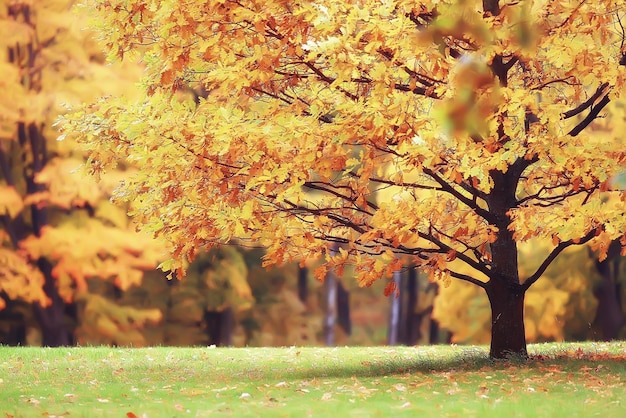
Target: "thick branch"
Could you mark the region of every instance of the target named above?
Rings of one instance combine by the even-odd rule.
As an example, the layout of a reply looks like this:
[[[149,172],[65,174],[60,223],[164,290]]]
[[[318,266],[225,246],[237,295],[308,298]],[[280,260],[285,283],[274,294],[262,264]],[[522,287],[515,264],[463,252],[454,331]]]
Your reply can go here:
[[[5,144],[0,139],[0,168],[2,172],[4,178],[7,184],[12,186],[15,185],[15,181],[13,177],[10,165],[8,160],[7,155],[4,149]]]
[[[580,113],[586,109],[592,106],[594,102],[604,94],[609,85],[608,83],[604,83],[599,86],[594,94],[587,100],[576,107],[564,113],[563,114],[563,119],[567,119],[572,117]]]
[[[355,205],[356,199],[342,194],[330,188],[324,187],[317,182],[313,182],[309,181],[304,183],[304,186],[311,189],[317,190],[331,194],[339,198],[352,203]],[[374,210],[378,210],[378,206],[370,201],[365,200],[367,205]],[[373,213],[364,212],[370,215]],[[323,185],[327,185],[326,183],[322,183]],[[332,187],[331,184],[327,186]],[[349,189],[351,192],[352,190],[350,187]]]
[[[537,281],[549,266],[563,250],[573,245],[581,245],[586,243],[596,236],[596,230],[592,230],[586,235],[582,238],[578,240],[573,239],[559,243],[552,251],[539,267],[535,273],[526,279],[522,285],[522,290],[525,291]]]
[[[487,276],[490,276],[491,272],[486,265],[480,262],[473,259],[462,252],[458,252],[432,235],[420,232],[417,232],[418,236],[436,245],[440,248],[446,252],[454,251],[456,255],[456,258],[464,262],[468,265],[476,270],[481,272]]]
[[[586,128],[589,124],[595,120],[599,113],[610,101],[610,100],[607,94],[597,103],[595,107],[592,107],[590,113],[578,124],[567,134],[575,137]]]
[[[467,275],[450,270],[446,270],[450,275],[452,277],[456,279],[468,282],[473,284],[482,288],[486,288],[486,283],[476,279],[468,275]]]
[[[500,9],[499,0],[483,0],[483,10],[485,14],[489,13],[493,16],[496,16],[500,14]]]

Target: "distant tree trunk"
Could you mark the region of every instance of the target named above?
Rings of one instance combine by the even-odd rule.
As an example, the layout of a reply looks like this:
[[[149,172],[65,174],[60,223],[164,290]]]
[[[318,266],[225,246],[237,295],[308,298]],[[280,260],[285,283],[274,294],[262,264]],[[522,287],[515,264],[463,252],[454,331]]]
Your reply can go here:
[[[401,271],[393,271],[393,279],[400,294],[395,293],[390,296],[391,300],[389,321],[388,328],[388,345],[396,345],[400,343],[400,330],[401,322],[402,300],[402,276]]]
[[[335,329],[334,329],[337,317],[337,277],[333,271],[328,271],[324,281],[324,286],[326,297],[326,306],[324,322],[324,333],[326,346],[334,346],[335,342]],[[330,251],[330,255],[333,256],[337,253],[337,248],[335,244],[332,244]]]
[[[405,343],[408,345],[416,345],[419,339],[419,332],[420,322],[417,314],[418,292],[418,277],[417,270],[413,267],[408,269],[407,282],[407,299],[405,328]]]
[[[19,308],[23,303],[20,301],[15,301],[9,298],[5,292],[0,292],[0,303],[4,303],[6,305],[4,309],[0,311],[0,344],[11,346],[22,346],[26,345],[26,318]]]
[[[621,329],[624,324],[624,315],[621,304],[620,286],[618,282],[621,257],[620,252],[621,246],[618,240],[614,240],[609,247],[607,258],[601,262],[596,261],[596,267],[603,280],[594,290],[594,295],[598,301],[596,317],[593,323],[598,326],[602,332],[602,340],[609,341],[617,338]]]
[[[52,276],[52,265],[46,258],[40,258],[37,264],[45,277],[44,290],[46,294],[51,300],[51,304],[45,308],[38,304],[34,304],[34,312],[42,331],[42,345],[48,347],[56,347],[72,345],[73,341],[72,335],[67,325],[67,319],[65,313],[66,307],[64,302],[60,296],[56,285],[56,281]]]
[[[37,263],[45,278],[44,290],[52,303],[45,308],[35,303],[34,310],[42,331],[42,342],[44,346],[62,346],[69,345],[72,340],[65,314],[65,304],[59,295],[55,278],[51,275],[52,265],[48,260],[40,258]],[[45,191],[46,186],[36,182],[35,179],[48,162],[48,157],[46,139],[42,134],[44,126],[40,123],[31,122],[27,124],[23,122],[18,122],[16,131],[17,141],[21,150],[24,163],[22,175],[26,183],[27,194],[34,194]],[[23,75],[21,82],[23,88],[33,93],[39,93],[42,89],[42,68],[39,55],[42,49],[37,37],[33,35],[28,42],[20,43],[8,48],[7,55],[9,61],[17,66]],[[32,11],[29,4],[25,2],[14,2],[7,9],[9,18],[27,25],[36,33],[36,16]],[[32,231],[37,237],[41,236],[42,228],[48,225],[48,213],[46,208],[31,205],[31,213]]]
[[[308,267],[298,267],[298,293],[299,299],[305,306],[308,298]]]
[[[213,345],[221,347],[232,346],[232,332],[234,324],[234,314],[232,308],[228,307],[222,311],[205,311],[204,317],[209,341],[209,345]]]
[[[429,344],[438,344],[442,343],[446,344],[450,344],[452,335],[449,331],[440,327],[439,322],[432,317],[432,308],[431,310],[431,314],[429,330]]]
[[[350,294],[345,288],[340,280],[337,283],[337,315],[338,313],[337,321],[339,326],[344,330],[347,335],[351,335],[351,329],[350,306]]]
[[[42,333],[42,345],[53,347],[71,345],[72,340],[65,313],[66,307],[58,292],[56,280],[52,275],[52,265],[46,258],[40,258],[37,263],[39,268],[45,277],[44,290],[52,303],[46,307],[35,304],[34,308]],[[28,124],[18,123],[18,139],[21,146],[30,150],[32,157],[32,167],[24,167],[24,174],[28,193],[33,194],[45,191],[45,186],[36,182],[35,177],[44,167],[47,162],[47,153],[46,140],[41,133],[43,128],[33,123]],[[49,222],[47,209],[31,204],[31,216],[33,229],[36,236],[41,236],[41,232]]]

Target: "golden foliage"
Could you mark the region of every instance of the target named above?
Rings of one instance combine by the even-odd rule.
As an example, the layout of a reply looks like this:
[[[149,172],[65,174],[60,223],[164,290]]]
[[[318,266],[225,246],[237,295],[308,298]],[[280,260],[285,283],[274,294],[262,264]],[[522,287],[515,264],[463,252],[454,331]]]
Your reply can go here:
[[[0,247],[0,291],[5,293],[11,299],[20,299],[29,302],[37,302],[45,306],[50,302],[43,290],[44,278],[41,272],[30,264],[24,258],[12,251]],[[0,309],[4,308],[5,302],[0,298]]]
[[[623,11],[611,0],[581,2],[576,0],[499,2],[489,11],[479,1],[329,0],[310,2],[253,0],[237,2],[175,1],[89,1],[98,14],[96,22],[112,60],[140,51],[146,64],[141,102],[110,98],[85,107],[64,119],[65,132],[88,146],[90,171],[98,175],[115,166],[121,155],[137,164],[140,172],[117,191],[116,198],[132,203],[132,213],[145,230],[165,238],[173,245],[173,260],[166,265],[181,269],[200,249],[233,240],[258,243],[268,248],[266,266],[323,257],[326,262],[315,274],[321,279],[328,269],[353,265],[360,284],[366,286],[411,262],[446,284],[454,277],[485,287],[486,280],[506,280],[522,288],[516,268],[504,268],[517,243],[536,238],[552,240],[546,263],[567,247],[592,240],[592,245],[624,235],[625,194],[610,183],[626,164],[625,148],[615,146],[615,130],[600,139],[596,135],[598,114],[623,91],[626,74],[622,61],[623,34],[615,30]],[[181,99],[180,91],[196,91],[196,101]],[[554,313],[558,314],[565,299],[555,296]],[[454,269],[458,262],[471,269],[468,275]],[[328,250],[328,241],[342,245],[335,253]],[[553,326],[537,322],[536,334]],[[528,284],[541,275],[542,264]]]
[[[125,335],[135,344],[140,344],[134,333],[137,327],[159,320],[161,312],[121,307],[89,292],[88,279],[109,280],[123,290],[141,281],[145,270],[154,269],[166,251],[163,244],[135,231],[135,225],[129,222],[125,209],[109,204],[110,195],[121,179],[133,173],[121,159],[119,170],[111,170],[100,184],[81,173],[80,166],[85,162],[85,154],[71,138],[64,138],[54,125],[56,118],[67,111],[68,106],[78,106],[105,94],[132,97],[139,91],[134,87],[143,68],[132,62],[107,64],[100,44],[94,40],[93,32],[85,30],[88,18],[87,10],[75,11],[71,0],[19,1],[0,0],[0,152],[0,291],[8,298],[47,306],[57,290],[66,303],[79,301],[85,304],[88,315],[96,315],[98,326],[89,329],[104,336],[114,332]]]

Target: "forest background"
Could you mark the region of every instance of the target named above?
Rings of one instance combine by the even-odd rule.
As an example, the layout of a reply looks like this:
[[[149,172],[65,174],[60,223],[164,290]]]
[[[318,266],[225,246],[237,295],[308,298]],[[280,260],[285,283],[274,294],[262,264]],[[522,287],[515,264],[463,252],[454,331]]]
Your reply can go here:
[[[69,138],[61,138],[53,123],[69,108],[105,95],[133,95],[142,70],[140,63],[109,65],[92,33],[84,29],[87,25],[86,10],[72,8],[74,1],[60,0],[29,2],[0,0],[0,8],[0,169],[0,344],[35,345],[108,344],[126,346],[165,345],[207,345],[264,346],[336,344],[363,345],[394,343],[421,344],[445,342],[464,343],[488,343],[490,333],[489,301],[480,289],[456,281],[445,287],[432,283],[410,268],[396,278],[402,291],[399,298],[383,296],[384,282],[360,289],[348,269],[331,288],[313,279],[309,269],[295,264],[266,271],[261,265],[262,249],[227,246],[196,259],[184,280],[170,280],[156,267],[167,258],[165,244],[136,232],[123,207],[108,200],[118,183],[133,174],[133,161],[125,161],[98,183],[80,170],[86,153]],[[566,250],[545,273],[551,280],[542,279],[529,290],[526,300],[526,330],[528,342],[624,338],[625,267],[616,242],[607,259],[599,263],[585,246]],[[521,267],[529,273],[537,269],[544,247],[521,247]],[[623,102],[610,103],[608,123],[624,125]],[[200,93],[190,88],[180,101],[194,101]]]

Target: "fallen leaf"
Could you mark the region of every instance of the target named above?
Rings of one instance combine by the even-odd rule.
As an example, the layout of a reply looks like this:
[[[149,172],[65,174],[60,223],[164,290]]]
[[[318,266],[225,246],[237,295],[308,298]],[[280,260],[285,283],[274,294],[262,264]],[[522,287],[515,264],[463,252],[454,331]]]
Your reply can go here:
[[[36,406],[38,406],[40,403],[40,401],[34,398],[29,398],[27,401],[27,402],[32,404]]]
[[[74,394],[68,393],[63,396],[68,399],[71,402],[73,402],[76,397],[76,395]]]

